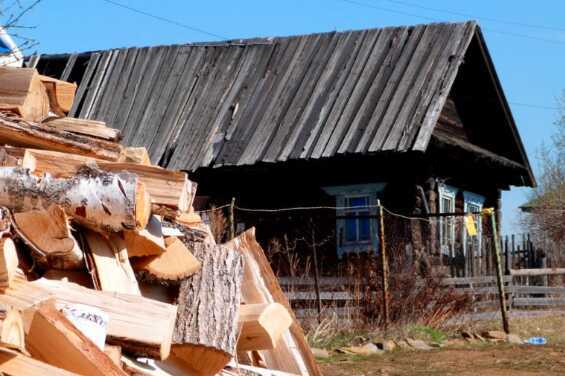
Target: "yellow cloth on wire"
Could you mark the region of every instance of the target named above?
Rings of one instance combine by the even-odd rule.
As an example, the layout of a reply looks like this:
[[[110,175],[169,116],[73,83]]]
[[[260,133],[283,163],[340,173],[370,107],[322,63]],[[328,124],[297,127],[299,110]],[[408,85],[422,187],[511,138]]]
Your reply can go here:
[[[472,214],[469,214],[464,217],[465,226],[469,236],[476,236],[477,234],[477,229],[475,224],[474,219]]]

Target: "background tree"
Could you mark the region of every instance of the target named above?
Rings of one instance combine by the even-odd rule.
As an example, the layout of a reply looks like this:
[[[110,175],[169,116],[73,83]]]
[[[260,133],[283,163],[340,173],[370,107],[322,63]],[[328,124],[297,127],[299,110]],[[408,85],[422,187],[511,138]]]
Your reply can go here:
[[[522,207],[529,214],[525,216],[526,225],[532,233],[552,240],[557,245],[558,253],[565,252],[563,245],[565,245],[565,90],[559,102],[558,118],[555,123],[555,130],[549,145],[544,145],[541,149],[538,156],[539,168],[538,185],[533,191],[527,204]]]

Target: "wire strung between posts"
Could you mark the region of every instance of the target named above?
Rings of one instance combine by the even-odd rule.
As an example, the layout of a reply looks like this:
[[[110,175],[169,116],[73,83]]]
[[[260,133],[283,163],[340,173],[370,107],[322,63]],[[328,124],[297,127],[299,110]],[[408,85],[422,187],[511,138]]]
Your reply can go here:
[[[200,213],[198,214],[212,212],[224,209],[225,208],[230,206],[232,204],[224,204],[224,205],[217,207],[216,207],[209,209],[196,211],[196,213]]]
[[[341,207],[333,206],[324,206],[302,207],[279,208],[277,209],[259,209],[243,208],[238,206],[234,206],[234,208],[241,211],[252,212],[267,212],[272,213],[279,212],[294,211],[317,210],[325,210],[323,209],[332,210],[346,210],[357,209],[378,208],[380,205],[366,205],[364,206],[345,206]]]

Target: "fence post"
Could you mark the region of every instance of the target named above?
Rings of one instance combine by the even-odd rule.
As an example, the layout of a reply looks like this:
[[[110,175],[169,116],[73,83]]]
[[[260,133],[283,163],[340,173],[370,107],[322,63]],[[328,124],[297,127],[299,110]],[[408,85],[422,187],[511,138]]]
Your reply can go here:
[[[229,214],[230,234],[230,240],[235,238],[235,222],[234,215],[235,201],[235,197],[232,197],[231,203],[229,209]]]
[[[317,304],[318,322],[321,323],[321,318],[322,306],[320,290],[319,281],[319,271],[318,264],[317,251],[315,233],[314,223],[311,217],[310,219],[311,227],[312,235],[311,233],[312,249],[313,256],[314,272],[314,278],[316,298]]]
[[[500,250],[500,242],[498,236],[497,226],[495,214],[493,209],[485,209],[485,213],[491,217],[491,223],[492,227],[493,239],[495,250],[496,277],[497,283],[500,307],[501,314],[504,332],[508,334],[510,331],[507,313],[506,302],[501,261]]]
[[[389,307],[388,284],[388,265],[387,260],[385,239],[384,226],[384,222],[383,207],[378,199],[379,214],[379,218],[380,224],[379,223],[380,243],[380,259],[382,270],[382,280],[383,314],[385,332],[388,328],[389,320]]]

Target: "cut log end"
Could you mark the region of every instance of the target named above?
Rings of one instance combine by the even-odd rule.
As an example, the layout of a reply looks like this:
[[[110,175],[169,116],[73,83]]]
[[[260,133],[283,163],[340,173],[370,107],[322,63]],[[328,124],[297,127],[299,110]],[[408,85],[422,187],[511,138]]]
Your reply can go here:
[[[201,376],[210,376],[215,375],[224,368],[227,363],[231,360],[232,356],[224,352],[211,347],[187,344],[180,345],[173,345],[171,352],[183,362],[184,362],[188,370],[191,370],[195,374]]]

